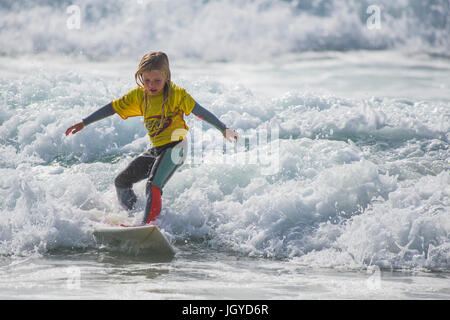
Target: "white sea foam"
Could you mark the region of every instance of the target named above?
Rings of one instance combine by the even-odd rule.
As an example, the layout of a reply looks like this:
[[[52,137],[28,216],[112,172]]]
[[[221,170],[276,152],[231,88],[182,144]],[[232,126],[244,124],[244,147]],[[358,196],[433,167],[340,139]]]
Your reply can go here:
[[[267,175],[262,164],[242,161],[233,162],[234,153],[222,155],[221,135],[209,126],[201,126],[203,137],[202,161],[185,164],[170,180],[163,192],[163,211],[157,223],[171,240],[177,243],[194,242],[227,252],[231,251],[244,255],[291,259],[295,263],[308,265],[358,268],[373,264],[385,268],[448,269],[449,247],[449,181],[448,177],[449,139],[448,102],[384,97],[363,98],[339,96],[296,89],[272,99],[255,93],[247,87],[199,77],[176,78],[197,100],[230,126],[249,136],[265,128],[279,128],[279,137],[267,144],[250,144],[249,151],[238,149],[240,155],[257,158],[270,146],[278,146],[276,171]],[[64,132],[67,127],[133,87],[132,68],[127,64],[98,64],[81,60],[67,72],[67,60],[33,64],[18,64],[21,71],[28,68],[29,72],[20,73],[6,72],[0,80],[1,99],[0,134],[0,255],[26,255],[62,248],[84,248],[97,246],[91,234],[95,226],[106,218],[114,220],[127,219],[127,213],[118,205],[113,184],[114,177],[138,154],[148,148],[148,138],[140,118],[124,120],[114,116],[91,125],[78,134],[65,137]],[[144,181],[134,186],[139,198],[135,221],[139,221],[144,205]],[[26,59],[6,57],[0,62],[7,71],[11,61],[26,63]],[[186,118],[191,128],[195,128],[201,121],[191,116]],[[113,70],[123,74],[115,78]]]
[[[79,0],[76,4],[57,1],[18,1],[4,0],[0,2],[1,20],[0,52],[5,55],[44,52],[75,55],[85,55],[102,59],[113,56],[125,56],[133,58],[155,49],[167,51],[171,56],[200,58],[204,60],[227,61],[234,60],[259,61],[288,53],[308,51],[404,48],[447,55],[449,47],[448,0],[434,1],[432,5],[418,1],[397,1],[379,0],[374,3],[370,1],[331,1],[229,0],[215,1],[189,0],[167,1],[133,1],[93,2],[89,0]],[[369,27],[375,19],[379,28]],[[377,8],[378,16],[374,17],[373,6]],[[67,10],[72,4],[77,10]]]
[[[449,248],[448,242],[449,214],[448,203],[450,188],[448,172],[443,172],[437,176],[427,176],[416,181],[398,185],[395,191],[391,192],[387,200],[375,200],[364,213],[353,217],[344,225],[338,226],[327,223],[322,223],[313,237],[313,241],[321,241],[319,248],[295,259],[302,264],[311,264],[324,267],[348,265],[369,265],[373,264],[388,268],[425,268],[447,270],[448,266]]]

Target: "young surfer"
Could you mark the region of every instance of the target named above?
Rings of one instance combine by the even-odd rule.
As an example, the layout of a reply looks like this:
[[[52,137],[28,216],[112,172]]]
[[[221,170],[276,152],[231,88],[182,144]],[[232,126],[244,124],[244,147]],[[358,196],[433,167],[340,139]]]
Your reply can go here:
[[[77,133],[87,125],[117,113],[124,119],[135,116],[143,116],[145,125],[153,147],[137,157],[115,178],[115,185],[119,202],[128,210],[133,210],[137,198],[131,186],[144,179],[148,179],[146,186],[146,205],[142,224],[147,224],[156,219],[161,210],[161,193],[163,188],[172,175],[183,163],[186,156],[186,135],[189,129],[184,120],[184,115],[193,114],[217,128],[229,142],[239,139],[236,131],[227,127],[215,116],[196,102],[183,88],[177,86],[172,82],[168,58],[164,52],[150,52],[141,59],[138,70],[135,74],[135,79],[138,86],[119,99],[115,100],[101,108],[81,121],[68,128],[64,134],[68,135]]]

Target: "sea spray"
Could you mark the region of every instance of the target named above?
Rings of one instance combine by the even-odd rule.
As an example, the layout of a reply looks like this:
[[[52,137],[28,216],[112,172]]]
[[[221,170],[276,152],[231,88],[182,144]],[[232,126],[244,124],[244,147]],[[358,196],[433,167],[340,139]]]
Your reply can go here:
[[[170,52],[170,56],[185,57],[213,61],[261,61],[278,57],[280,53],[285,54],[312,51],[375,50],[396,48],[447,55],[450,44],[448,19],[449,5],[447,0],[433,1],[433,5],[415,0],[395,2],[385,0],[371,1],[321,1],[241,0],[205,1],[198,0],[160,1],[120,1],[96,3],[86,0],[80,0],[76,4],[51,0],[43,2],[3,0],[0,4],[3,25],[0,43],[0,52],[4,55],[48,53],[77,56],[82,55],[98,60],[120,56],[134,59],[150,50],[159,49]]]

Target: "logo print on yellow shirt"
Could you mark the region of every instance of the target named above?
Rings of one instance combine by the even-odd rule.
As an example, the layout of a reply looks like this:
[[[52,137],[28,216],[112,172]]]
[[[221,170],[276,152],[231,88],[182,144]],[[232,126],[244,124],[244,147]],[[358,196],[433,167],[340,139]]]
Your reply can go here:
[[[150,137],[154,137],[158,135],[166,129],[172,124],[172,119],[170,118],[165,118],[163,124],[161,128],[160,127],[161,116],[157,115],[159,116],[152,116],[145,119],[145,121],[146,127],[149,133]]]

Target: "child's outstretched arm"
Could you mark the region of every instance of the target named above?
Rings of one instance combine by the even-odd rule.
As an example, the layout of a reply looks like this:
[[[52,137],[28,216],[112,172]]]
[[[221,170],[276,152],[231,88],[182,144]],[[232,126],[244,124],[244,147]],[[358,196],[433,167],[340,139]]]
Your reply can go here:
[[[224,136],[227,140],[231,142],[233,138],[236,142],[238,139],[238,135],[236,131],[230,128],[227,128],[225,124],[224,124],[213,114],[209,111],[204,108],[196,102],[194,107],[192,111],[193,114],[212,125],[220,131],[221,131]]]
[[[103,107],[93,113],[86,118],[84,118],[81,122],[77,123],[70,127],[65,132],[66,136],[70,134],[70,133],[74,134],[80,131],[87,125],[105,118],[114,114],[116,112],[115,111],[112,106],[112,102]]]

